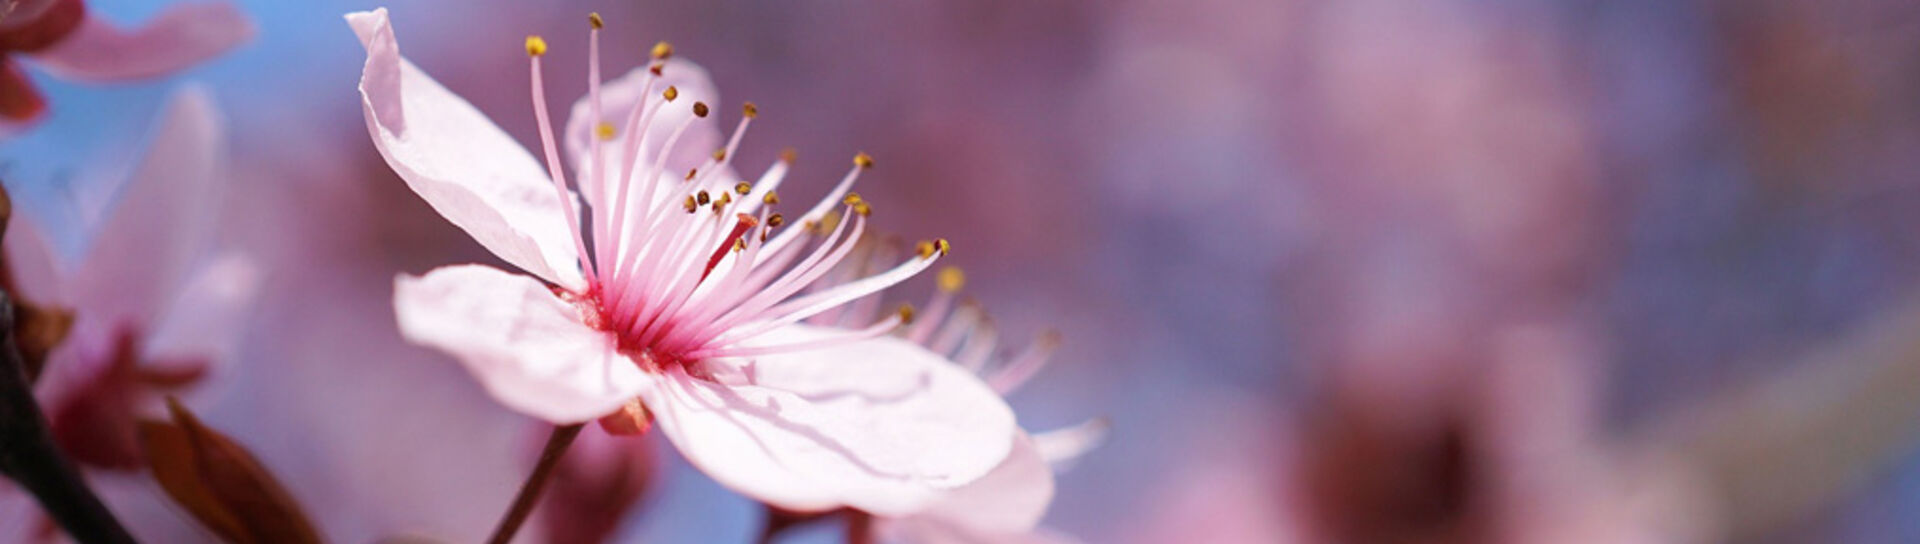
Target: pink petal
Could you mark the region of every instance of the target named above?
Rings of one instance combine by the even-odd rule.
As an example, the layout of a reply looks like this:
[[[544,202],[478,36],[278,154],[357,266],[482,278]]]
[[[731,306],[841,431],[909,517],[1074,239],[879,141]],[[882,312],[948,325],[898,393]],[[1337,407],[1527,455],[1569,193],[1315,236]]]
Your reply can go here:
[[[13,216],[6,226],[4,237],[0,237],[0,243],[4,243],[4,265],[12,276],[17,295],[33,302],[44,304],[58,304],[67,302],[59,280],[64,265],[60,262],[49,241],[28,211],[20,207],[20,201],[16,200]]]
[[[708,118],[695,120],[681,136],[664,166],[668,182],[676,182],[690,169],[702,166],[713,151],[725,144],[718,121],[719,105],[717,88],[705,69],[692,62],[676,58],[665,62],[661,75],[647,95],[653,101],[663,100],[661,93],[671,84],[680,94],[674,101],[660,106],[649,123],[643,157],[653,158],[678,126],[693,116],[692,103],[705,102],[713,111]],[[616,138],[602,143],[605,167],[602,178],[618,181],[618,166],[629,143],[622,141],[629,113],[639,100],[649,73],[644,65],[601,85],[601,120],[616,127]],[[564,144],[577,176],[585,177],[596,124],[592,119],[590,96],[582,96],[572,107],[567,124]],[[597,207],[601,206],[600,184],[583,183],[582,192],[587,199]],[[727,175],[727,181],[737,180],[737,176]]]
[[[1032,439],[1024,433],[1019,433],[1010,454],[994,470],[975,482],[951,491],[924,511],[909,517],[938,520],[950,525],[965,527],[978,532],[1010,534],[1030,532],[1044,515],[1054,494],[1053,472]]]
[[[391,167],[440,214],[504,260],[549,281],[577,292],[586,288],[572,237],[574,226],[567,224],[560,200],[542,166],[527,151],[471,105],[401,57],[384,8],[345,16],[369,52],[360,86],[367,125],[376,146]]]
[[[189,3],[175,5],[138,29],[126,31],[97,17],[89,16],[70,34],[59,42],[32,56],[46,69],[62,78],[89,81],[105,81],[152,77],[182,70],[225,52],[252,37],[254,30],[252,24],[238,9],[227,3]]]
[[[583,323],[580,309],[556,297],[549,288],[532,278],[481,265],[439,267],[423,277],[399,276],[395,286],[395,306],[401,333],[411,341],[445,351],[460,361],[499,402],[517,411],[558,424],[580,423],[608,414],[638,395],[651,381],[632,360],[617,352],[614,337]]]
[[[753,361],[727,360],[706,361],[700,371],[729,376],[720,382],[690,377],[676,366],[645,399],[660,428],[689,461],[726,486],[764,502],[795,511],[817,511],[846,505],[883,516],[914,512],[946,491],[977,480],[1007,457],[1017,430],[1011,410],[980,380],[933,353],[900,339],[885,337],[832,348],[761,357]],[[759,339],[769,345],[806,341],[836,333],[832,330],[795,324]]]
[[[175,93],[165,106],[147,140],[145,155],[135,164],[112,201],[86,253],[73,274],[72,289],[78,312],[99,323],[143,326],[154,321],[163,306],[169,302],[212,242],[224,180],[224,131],[212,100],[202,88],[190,87]]]

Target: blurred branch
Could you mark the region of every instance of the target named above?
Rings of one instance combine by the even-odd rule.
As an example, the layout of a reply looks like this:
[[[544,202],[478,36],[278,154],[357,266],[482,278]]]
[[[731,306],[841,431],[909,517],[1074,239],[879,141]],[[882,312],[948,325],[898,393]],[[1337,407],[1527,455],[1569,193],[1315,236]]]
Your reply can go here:
[[[128,543],[135,542],[104,505],[86,486],[79,472],[55,447],[47,425],[28,384],[24,364],[13,339],[13,306],[9,294],[0,290],[0,472],[16,481],[36,498],[49,516],[77,541],[85,543]]]
[[[1648,445],[1699,472],[1720,512],[1729,541],[1746,541],[1804,519],[1844,493],[1889,469],[1898,459],[1913,450],[1920,435],[1920,295],[1908,299],[1782,372],[1770,375],[1733,394],[1715,397],[1663,425]]]

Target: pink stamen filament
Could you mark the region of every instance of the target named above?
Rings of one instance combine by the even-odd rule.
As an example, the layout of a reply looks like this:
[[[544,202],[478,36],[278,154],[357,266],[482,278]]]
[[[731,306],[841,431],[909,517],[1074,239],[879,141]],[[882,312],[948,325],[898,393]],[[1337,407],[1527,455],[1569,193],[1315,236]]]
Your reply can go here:
[[[797,218],[797,224],[804,224],[808,222],[821,220],[832,207],[842,199],[857,179],[863,169],[855,165],[843,178],[824,198],[805,214]],[[769,243],[770,251],[777,251],[797,237],[803,229],[792,229],[777,236],[773,241]]]
[[[553,136],[545,98],[540,55],[530,55],[531,93],[541,138],[551,178],[554,184],[558,198],[577,252],[579,264],[589,285],[597,284],[596,274],[585,245],[573,199],[562,171],[556,146]]]
[[[853,249],[855,241],[864,230],[864,217],[854,216],[851,220],[842,221],[831,235],[808,257],[774,281],[706,326],[702,331],[715,334],[730,327],[756,318],[769,307],[787,298],[825,272],[842,259]],[[851,224],[852,235],[841,238]]]
[[[602,111],[599,48],[600,29],[596,26],[590,30],[588,87],[589,91],[590,118],[593,124],[589,129],[590,156],[586,181],[579,183],[582,191],[586,191],[590,182],[603,199],[609,195],[602,175],[605,169],[602,142],[599,132]],[[603,266],[609,259],[608,229],[599,226],[609,222],[607,210],[594,210],[595,221],[594,232],[595,261]]]
[[[906,334],[906,340],[918,344],[925,344],[926,340],[934,333],[956,298],[956,293],[943,289],[936,288],[935,292],[926,306],[925,314],[927,318],[914,323]]]
[[[871,339],[891,333],[903,324],[900,315],[893,315],[865,329],[834,335],[824,338],[788,344],[764,346],[705,349],[690,351],[687,356],[691,359],[700,359],[720,357],[740,357],[804,351],[826,348]]]
[[[939,254],[926,257],[912,257],[891,270],[838,286],[831,289],[785,302],[766,311],[762,316],[776,316],[757,326],[728,331],[733,341],[740,341],[793,323],[828,309],[874,293],[910,278],[939,260]]]
[[[933,352],[944,355],[949,354],[959,347],[962,340],[982,322],[982,313],[979,308],[971,304],[962,304],[959,308],[952,312],[945,325],[935,337],[933,341],[925,345]]]
[[[1006,395],[1024,384],[1041,370],[1051,358],[1057,344],[1051,338],[1043,338],[1029,346],[1020,354],[988,378],[989,385],[999,394]]]
[[[979,373],[991,357],[997,341],[997,331],[989,320],[982,319],[969,336],[964,348],[954,358],[955,362],[972,372]]]

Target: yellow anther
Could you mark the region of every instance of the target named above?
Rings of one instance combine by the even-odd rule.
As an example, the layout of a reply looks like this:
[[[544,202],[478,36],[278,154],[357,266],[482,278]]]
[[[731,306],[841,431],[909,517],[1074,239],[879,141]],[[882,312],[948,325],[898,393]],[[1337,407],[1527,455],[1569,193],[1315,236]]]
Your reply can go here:
[[[663,93],[663,97],[670,102],[674,100],[679,96],[679,92],[675,86],[669,86]]]
[[[822,219],[815,223],[815,227],[819,234],[825,235],[835,230],[838,226],[842,217],[838,210],[834,210],[824,215]]]
[[[910,324],[914,321],[915,315],[915,308],[910,304],[902,304],[897,311],[901,324]]]
[[[757,117],[758,110],[756,105],[752,102],[745,102],[743,105],[743,115],[748,118],[753,118]]]
[[[784,223],[784,215],[777,213],[775,213],[768,217],[767,224],[771,227],[781,227]]]
[[[724,191],[719,193],[720,195],[717,200],[717,203],[723,205],[730,204],[733,199],[732,194]]]
[[[951,246],[948,240],[941,238],[934,241],[934,245],[941,256],[945,256],[950,252]]]
[[[724,148],[715,150],[711,155],[714,161],[718,162],[726,160],[726,151]]]
[[[673,53],[673,48],[671,44],[665,41],[661,41],[654,45],[651,50],[651,57],[657,60],[664,60],[669,58]]]
[[[857,205],[863,202],[862,197],[857,193],[848,193],[843,199],[843,204],[850,205]]]
[[[709,112],[708,106],[703,102],[696,102],[693,106],[692,110],[696,116],[702,118],[706,117]]]
[[[746,242],[744,238],[735,238],[734,251],[739,252],[746,250]]]
[[[525,47],[527,52],[530,56],[537,57],[544,55],[547,50],[547,45],[542,37],[535,35],[529,35],[525,41]]]
[[[601,16],[596,12],[591,12],[588,17],[592,29],[597,30],[602,29],[604,25],[604,22]]]
[[[683,204],[683,207],[687,212],[692,213],[697,209],[698,205],[694,196],[689,195]]]
[[[871,212],[871,208],[869,204],[865,202],[857,202],[852,207],[853,212],[863,217],[869,216]]]
[[[860,168],[865,169],[871,168],[873,165],[873,158],[868,154],[864,152],[860,152],[853,158],[853,164]]]
[[[934,243],[929,241],[922,241],[916,244],[916,254],[923,259],[932,257],[937,250]]]
[[[697,168],[691,168],[685,177],[685,181],[690,181],[694,179],[697,175]]]
[[[741,195],[746,195],[751,191],[752,187],[749,183],[743,181],[738,183],[734,187],[734,191]]]
[[[663,71],[663,65],[655,63],[649,67],[649,72],[654,76],[661,76]]]
[[[603,122],[596,125],[596,135],[602,140],[612,140],[615,135],[615,127],[609,123]]]
[[[712,201],[708,192],[704,190],[700,190],[696,195],[698,205],[705,205]]]
[[[762,200],[766,204],[770,205],[779,203],[779,198],[776,191],[770,191],[764,195]]]
[[[797,158],[797,150],[790,147],[782,150],[780,156],[780,160],[785,163],[790,164],[794,163]]]
[[[936,278],[938,287],[940,290],[951,293],[960,291],[965,285],[965,273],[958,267],[949,266],[941,269],[938,273]]]

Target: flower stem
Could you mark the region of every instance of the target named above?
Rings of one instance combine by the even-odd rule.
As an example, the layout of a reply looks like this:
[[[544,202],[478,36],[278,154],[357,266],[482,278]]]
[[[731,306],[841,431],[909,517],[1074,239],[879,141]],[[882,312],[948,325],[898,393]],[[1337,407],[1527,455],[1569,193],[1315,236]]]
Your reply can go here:
[[[54,444],[47,423],[36,402],[26,378],[25,365],[13,338],[14,312],[12,300],[4,290],[0,290],[0,473],[14,480],[37,499],[46,513],[76,541],[84,543],[131,543],[136,542],[85,483],[76,467],[64,457]]]
[[[492,544],[507,544],[532,511],[559,460],[583,428],[585,424],[574,424],[555,427],[544,447],[540,458],[532,473],[522,485],[511,507],[496,527],[488,542]]]

